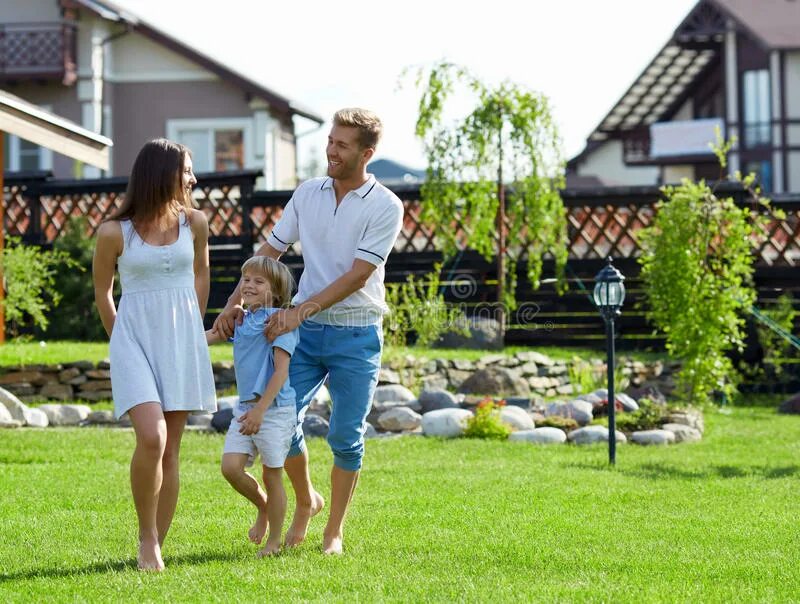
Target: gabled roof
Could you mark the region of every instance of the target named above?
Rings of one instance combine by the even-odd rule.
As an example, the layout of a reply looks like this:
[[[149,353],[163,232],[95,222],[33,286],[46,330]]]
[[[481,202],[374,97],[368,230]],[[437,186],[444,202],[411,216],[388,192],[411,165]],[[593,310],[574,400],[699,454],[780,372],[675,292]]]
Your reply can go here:
[[[733,20],[735,26],[768,50],[800,48],[800,0],[700,0],[677,28],[671,38],[590,135],[589,142],[600,142],[614,135],[644,127],[661,120],[676,110],[693,84],[705,75],[707,69],[720,55],[728,20]]]
[[[212,58],[150,24],[145,22],[129,11],[107,0],[73,0],[104,19],[123,23],[133,30],[212,72],[224,80],[231,82],[256,97],[266,101],[279,110],[304,117],[321,125],[325,120],[309,109],[283,96]]]
[[[70,121],[42,109],[4,90],[0,90],[0,131],[7,132],[44,147],[73,158],[107,170],[109,162],[108,148],[114,145],[110,139],[87,130]]]

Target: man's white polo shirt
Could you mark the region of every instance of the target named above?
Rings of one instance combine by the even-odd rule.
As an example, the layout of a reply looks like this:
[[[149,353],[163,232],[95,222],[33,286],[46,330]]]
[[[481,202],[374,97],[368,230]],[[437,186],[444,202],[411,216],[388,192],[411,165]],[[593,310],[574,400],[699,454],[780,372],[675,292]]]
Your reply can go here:
[[[402,227],[403,207],[398,197],[381,184],[370,174],[367,181],[357,189],[346,194],[337,207],[333,179],[329,177],[308,180],[297,188],[267,240],[271,246],[284,253],[291,243],[300,240],[304,269],[293,301],[296,305],[318,293],[351,269],[355,258],[364,260],[377,266],[362,289],[314,316],[311,320],[332,325],[363,326],[378,323],[389,310],[385,302],[384,265]]]

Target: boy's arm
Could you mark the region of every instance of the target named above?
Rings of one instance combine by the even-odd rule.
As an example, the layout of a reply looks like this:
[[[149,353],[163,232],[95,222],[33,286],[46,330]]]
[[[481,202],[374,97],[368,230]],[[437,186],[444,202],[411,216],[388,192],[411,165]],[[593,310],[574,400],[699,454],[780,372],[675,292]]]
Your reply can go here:
[[[258,402],[253,408],[245,413],[238,420],[242,424],[239,431],[245,435],[251,435],[257,433],[262,423],[264,414],[273,403],[280,390],[288,377],[289,363],[291,358],[288,352],[278,347],[273,347],[274,355],[274,372]]]
[[[207,344],[210,345],[219,343],[227,341],[225,337],[218,331],[213,328],[205,332]]]

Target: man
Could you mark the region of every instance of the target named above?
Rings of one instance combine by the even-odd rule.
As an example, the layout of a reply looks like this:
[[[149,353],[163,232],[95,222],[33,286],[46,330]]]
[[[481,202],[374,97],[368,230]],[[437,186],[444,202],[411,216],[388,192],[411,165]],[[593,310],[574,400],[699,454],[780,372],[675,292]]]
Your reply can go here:
[[[308,470],[308,456],[301,429],[306,406],[327,377],[333,403],[327,440],[335,456],[331,476],[330,512],[322,543],[325,554],[342,554],[344,519],[359,476],[364,450],[364,428],[378,378],[382,345],[382,316],[389,310],[385,302],[384,265],[402,226],[403,208],[400,200],[365,171],[382,133],[382,123],[374,113],[361,109],[342,109],[335,114],[327,145],[327,177],[308,180],[298,187],[266,242],[256,253],[278,259],[293,242],[300,240],[305,267],[291,308],[272,315],[264,332],[269,341],[299,326],[300,340],[290,364],[290,382],[297,395],[299,423],[285,467],[296,494],[297,501],[293,522],[286,535],[286,545],[292,547],[304,540],[310,518],[321,510],[325,502],[312,486]],[[229,335],[239,315],[241,299],[238,286],[214,327]]]

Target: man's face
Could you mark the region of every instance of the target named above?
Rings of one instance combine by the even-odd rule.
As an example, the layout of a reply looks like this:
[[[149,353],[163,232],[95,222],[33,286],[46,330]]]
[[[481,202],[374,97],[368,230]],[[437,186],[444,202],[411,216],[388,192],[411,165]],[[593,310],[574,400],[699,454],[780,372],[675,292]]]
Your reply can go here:
[[[353,127],[334,125],[330,132],[326,149],[327,161],[327,175],[338,180],[346,180],[359,174],[368,158],[370,150],[361,148],[358,139],[358,129]]]

